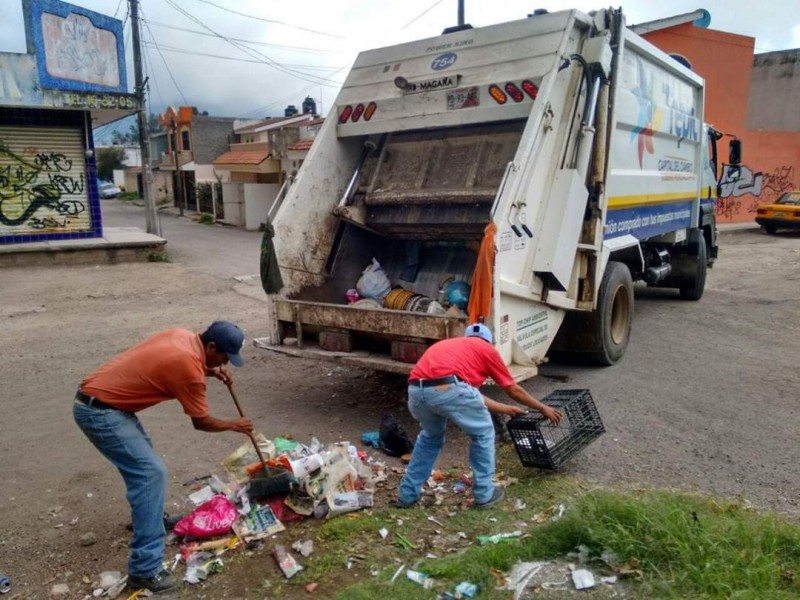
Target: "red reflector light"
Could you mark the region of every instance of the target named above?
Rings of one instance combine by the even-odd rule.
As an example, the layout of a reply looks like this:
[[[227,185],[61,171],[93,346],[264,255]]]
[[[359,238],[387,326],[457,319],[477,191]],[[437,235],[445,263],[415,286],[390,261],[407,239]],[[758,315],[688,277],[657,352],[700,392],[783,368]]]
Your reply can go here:
[[[526,80],[522,82],[522,87],[525,92],[533,99],[537,98],[538,92],[538,87],[530,81]]]
[[[489,93],[494,100],[499,104],[505,104],[507,100],[507,95],[495,84],[489,85]]]
[[[342,124],[346,123],[347,121],[350,117],[353,111],[352,106],[348,105],[346,105],[341,114],[339,119],[339,123]]]
[[[509,82],[505,84],[505,89],[509,96],[516,102],[520,102],[525,98],[522,92],[513,82]]]
[[[365,121],[369,121],[375,112],[377,108],[377,106],[375,102],[370,102],[367,107],[365,112],[363,116]]]
[[[354,110],[353,113],[352,118],[352,122],[357,122],[360,118],[364,112],[365,108],[363,104],[358,104]]]

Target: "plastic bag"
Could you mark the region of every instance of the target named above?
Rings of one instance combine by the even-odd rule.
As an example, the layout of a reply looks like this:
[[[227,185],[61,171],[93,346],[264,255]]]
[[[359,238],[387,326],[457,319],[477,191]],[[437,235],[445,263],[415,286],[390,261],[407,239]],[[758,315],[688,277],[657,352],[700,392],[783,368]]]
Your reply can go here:
[[[391,283],[380,264],[374,257],[372,263],[362,272],[362,276],[358,280],[356,288],[361,297],[366,298],[370,298],[382,302],[391,289]]]
[[[379,441],[381,450],[389,456],[398,457],[408,453],[412,451],[414,446],[405,430],[393,415],[389,414],[385,414],[382,419],[379,432]]]
[[[189,535],[195,537],[209,537],[226,533],[231,530],[233,523],[237,520],[238,512],[235,504],[222,495],[217,495],[196,509],[189,515],[180,520],[174,528],[174,532],[179,535]]]

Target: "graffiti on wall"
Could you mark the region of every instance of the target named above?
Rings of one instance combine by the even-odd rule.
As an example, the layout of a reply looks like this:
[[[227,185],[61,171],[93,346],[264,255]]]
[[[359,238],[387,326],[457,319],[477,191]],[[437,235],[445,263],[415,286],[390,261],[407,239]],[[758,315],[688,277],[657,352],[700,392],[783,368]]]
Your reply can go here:
[[[16,235],[84,231],[91,228],[90,217],[87,210],[85,173],[83,162],[74,160],[61,153],[44,151],[31,147],[16,150],[0,139],[0,237]]]
[[[120,85],[120,76],[117,57],[117,40],[113,32],[95,27],[87,16],[71,14],[65,18],[53,14],[45,13],[41,16],[47,72],[52,76],[69,80],[81,81],[115,88]]]
[[[759,204],[772,202],[785,192],[794,188],[794,166],[777,166],[770,172],[755,172],[746,165],[741,165],[739,177],[735,179],[730,178],[728,165],[724,165],[721,179],[716,211],[717,216],[726,220],[735,220],[755,215],[757,208]]]

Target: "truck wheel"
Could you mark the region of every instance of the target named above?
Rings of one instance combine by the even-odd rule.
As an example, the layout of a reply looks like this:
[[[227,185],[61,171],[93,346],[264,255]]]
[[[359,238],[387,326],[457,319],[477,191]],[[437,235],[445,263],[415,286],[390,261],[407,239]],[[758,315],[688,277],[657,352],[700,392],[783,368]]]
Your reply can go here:
[[[776,226],[766,225],[763,228],[764,232],[770,235],[772,235],[776,234],[777,230]]]
[[[681,299],[697,301],[703,296],[706,279],[707,265],[707,249],[705,241],[702,237],[697,245],[699,254],[695,257],[694,274],[693,280],[689,283],[680,286],[679,290]]]
[[[597,363],[603,365],[612,365],[621,359],[625,352],[629,341],[633,317],[634,294],[631,273],[623,262],[609,261],[600,286],[597,310],[592,313],[590,321],[594,336],[594,347],[591,357]]]

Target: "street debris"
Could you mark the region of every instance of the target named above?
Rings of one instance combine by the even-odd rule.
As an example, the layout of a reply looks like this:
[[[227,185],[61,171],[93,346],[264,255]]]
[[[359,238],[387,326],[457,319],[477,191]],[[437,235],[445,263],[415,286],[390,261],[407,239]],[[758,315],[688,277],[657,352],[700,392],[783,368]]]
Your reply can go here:
[[[572,578],[574,585],[577,590],[588,589],[595,586],[595,581],[593,573],[585,569],[576,569],[572,571]]]
[[[97,535],[93,532],[88,532],[79,537],[79,542],[81,546],[91,546],[97,542]]]
[[[5,594],[11,591],[11,582],[8,576],[0,572],[0,594]]]
[[[478,590],[477,584],[472,583],[464,581],[458,584],[455,589],[455,594],[454,594],[456,598],[471,598],[475,596]]]
[[[388,529],[385,528],[381,528],[378,533],[382,539],[386,539],[389,533]]]
[[[436,582],[425,573],[409,569],[405,572],[408,579],[418,584],[422,585],[424,589],[431,589]]]
[[[303,569],[289,553],[285,549],[282,545],[276,545],[273,550],[273,554],[280,568],[286,577],[287,579],[292,577],[297,573]]]
[[[297,541],[292,544],[292,549],[296,551],[305,558],[312,554],[314,549],[313,544],[313,540],[307,540],[303,541]]]
[[[498,544],[499,542],[513,541],[521,537],[523,533],[520,529],[513,532],[496,534],[491,536],[478,536],[478,541],[480,545]]]

